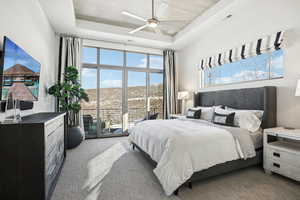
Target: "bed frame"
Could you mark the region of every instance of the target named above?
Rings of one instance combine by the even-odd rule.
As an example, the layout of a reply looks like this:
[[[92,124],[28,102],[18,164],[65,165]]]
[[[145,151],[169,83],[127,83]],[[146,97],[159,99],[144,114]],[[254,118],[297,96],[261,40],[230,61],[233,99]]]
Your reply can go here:
[[[277,115],[277,100],[276,87],[269,86],[267,87],[253,88],[230,90],[225,90],[210,92],[200,92],[194,94],[194,106],[209,106],[220,105],[227,106],[238,109],[264,110],[264,114],[262,122],[262,129],[276,127]],[[240,159],[216,165],[205,170],[195,172],[189,180],[178,188],[173,194],[177,195],[180,187],[187,184],[189,188],[192,188],[192,182],[197,181],[203,180],[211,177],[223,174],[248,167],[262,164],[263,156],[263,148],[256,149],[256,157],[245,160]],[[137,148],[154,167],[158,164],[152,160],[150,156],[142,150],[139,146],[132,142],[133,149]]]

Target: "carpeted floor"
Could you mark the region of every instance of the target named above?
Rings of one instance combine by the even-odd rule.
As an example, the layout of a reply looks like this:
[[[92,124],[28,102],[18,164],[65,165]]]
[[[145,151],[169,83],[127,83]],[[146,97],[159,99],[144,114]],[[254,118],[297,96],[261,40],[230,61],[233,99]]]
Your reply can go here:
[[[85,140],[80,146],[67,152],[67,158],[53,195],[51,200],[300,200],[300,183],[291,180],[277,175],[266,175],[261,168],[254,167],[209,179],[205,181],[194,183],[192,190],[184,187],[179,191],[179,196],[166,197],[163,192],[159,183],[152,171],[153,169],[150,164],[146,161],[138,151],[131,151],[126,137],[120,138]]]

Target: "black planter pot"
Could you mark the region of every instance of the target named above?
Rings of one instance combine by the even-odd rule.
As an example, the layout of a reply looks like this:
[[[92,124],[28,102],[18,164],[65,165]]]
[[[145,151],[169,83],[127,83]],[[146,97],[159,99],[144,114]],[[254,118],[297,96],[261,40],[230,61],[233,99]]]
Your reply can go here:
[[[84,134],[81,128],[77,127],[70,127],[68,128],[67,141],[67,148],[70,149],[77,147],[83,140],[83,134]]]

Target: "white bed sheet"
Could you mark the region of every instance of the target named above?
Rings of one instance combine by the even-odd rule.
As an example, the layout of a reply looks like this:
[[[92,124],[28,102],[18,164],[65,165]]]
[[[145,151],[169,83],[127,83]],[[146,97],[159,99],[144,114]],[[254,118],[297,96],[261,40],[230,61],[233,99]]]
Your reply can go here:
[[[221,163],[239,159],[245,157],[241,153],[240,145],[228,130],[211,126],[206,123],[201,123],[201,120],[150,120],[139,123],[132,129],[129,137],[130,141],[135,143],[155,161],[158,163],[154,171],[164,190],[167,195],[171,195],[177,188],[191,177],[194,172],[200,171]],[[249,140],[251,144],[251,140],[249,136]]]

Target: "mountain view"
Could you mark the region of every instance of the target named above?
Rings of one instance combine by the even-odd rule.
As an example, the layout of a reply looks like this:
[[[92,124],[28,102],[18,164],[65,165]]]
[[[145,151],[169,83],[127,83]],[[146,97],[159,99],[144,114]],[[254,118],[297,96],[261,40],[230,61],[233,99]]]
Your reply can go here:
[[[99,88],[100,99],[99,104],[100,109],[99,112],[101,120],[111,120],[113,124],[122,124],[122,88]],[[128,114],[129,122],[133,122],[135,120],[144,118],[146,115],[146,87],[142,86],[137,86],[133,87],[128,87]],[[162,118],[163,104],[163,84],[158,84],[156,85],[151,85],[149,89],[150,109],[152,113],[159,113],[159,118]],[[88,95],[90,100],[89,102],[83,102],[82,105],[83,115],[91,115],[95,120],[97,117],[97,94],[96,89],[85,89]]]

